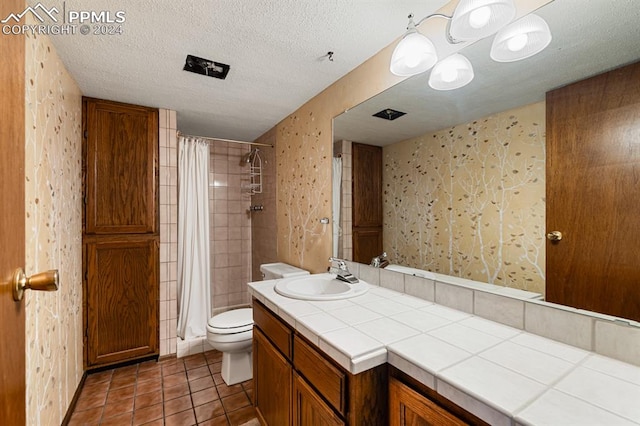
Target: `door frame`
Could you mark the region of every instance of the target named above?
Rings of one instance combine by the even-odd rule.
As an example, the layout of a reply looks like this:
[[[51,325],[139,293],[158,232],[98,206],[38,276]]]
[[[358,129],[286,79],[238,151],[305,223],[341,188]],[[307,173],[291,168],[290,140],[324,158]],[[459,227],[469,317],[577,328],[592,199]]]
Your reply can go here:
[[[3,54],[3,59],[0,63],[0,114],[2,121],[0,128],[0,141],[3,152],[0,156],[0,246],[2,250],[0,257],[0,357],[0,424],[22,425],[26,424],[25,323],[25,302],[14,302],[11,284],[14,271],[19,267],[24,268],[25,260],[25,68],[25,35],[0,34],[0,50]],[[0,17],[19,12],[25,7],[25,2],[16,0],[3,0],[0,4]]]

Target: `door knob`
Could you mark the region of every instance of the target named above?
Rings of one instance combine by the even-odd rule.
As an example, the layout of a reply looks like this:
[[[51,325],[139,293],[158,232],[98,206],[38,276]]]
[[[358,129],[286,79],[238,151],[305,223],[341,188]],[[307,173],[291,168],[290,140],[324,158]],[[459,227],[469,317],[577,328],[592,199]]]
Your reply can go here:
[[[13,297],[15,301],[21,301],[25,290],[29,289],[41,291],[56,291],[59,286],[59,275],[57,270],[51,270],[34,275],[28,278],[22,269],[23,268],[19,268],[14,272],[12,285],[13,289]]]
[[[546,235],[547,239],[551,241],[560,241],[562,238],[562,233],[559,231],[552,231]]]

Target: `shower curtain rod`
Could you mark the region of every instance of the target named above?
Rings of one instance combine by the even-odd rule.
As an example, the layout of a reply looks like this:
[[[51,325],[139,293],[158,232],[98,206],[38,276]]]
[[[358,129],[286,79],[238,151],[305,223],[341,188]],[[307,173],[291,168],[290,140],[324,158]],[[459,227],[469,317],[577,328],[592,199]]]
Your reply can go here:
[[[180,137],[180,136],[194,138],[199,138],[204,139],[210,141],[217,141],[233,143],[253,145],[264,146],[273,148],[273,145],[269,144],[254,142],[250,142],[234,140],[218,138],[199,136],[187,135],[177,130],[177,136]]]

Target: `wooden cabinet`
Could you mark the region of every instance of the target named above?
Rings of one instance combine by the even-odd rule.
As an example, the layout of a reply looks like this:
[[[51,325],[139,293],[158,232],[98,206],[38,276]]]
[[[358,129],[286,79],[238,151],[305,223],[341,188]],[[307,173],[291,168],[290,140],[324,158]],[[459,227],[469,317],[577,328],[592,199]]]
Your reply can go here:
[[[155,353],[158,346],[158,339],[156,327],[157,283],[157,249],[155,239],[143,238],[138,241],[103,240],[88,242],[86,246],[87,256],[87,305],[89,309],[87,317],[87,352],[89,365],[100,365],[143,356]]]
[[[382,229],[383,222],[382,195],[382,147],[353,143],[352,148],[352,172],[353,186],[352,190],[353,220],[353,261],[368,264],[372,258],[381,254],[383,250]]]
[[[406,385],[394,378],[391,378],[389,384],[389,394],[390,426],[414,426],[447,425],[456,426],[468,424],[442,408],[429,399],[423,396]]]
[[[85,233],[90,234],[122,234],[155,233],[157,229],[157,194],[158,111],[156,109],[92,99],[85,99],[84,109],[86,178],[85,185]]]
[[[354,261],[366,264],[369,264],[373,258],[380,255],[383,251],[383,236],[381,227],[371,228],[356,228],[354,227],[352,231],[353,239],[353,255]]]
[[[389,385],[389,426],[455,426],[470,425],[487,426],[488,424],[453,403],[399,370],[392,368],[390,372]]]
[[[259,418],[263,424],[274,426],[299,425],[307,426],[326,425],[370,425],[385,424],[387,417],[387,366],[383,365],[356,375],[351,374],[335,363],[314,345],[301,336],[258,301],[254,299],[254,387],[255,403]]]
[[[298,336],[294,336],[294,345],[295,349],[293,362],[294,368],[302,373],[310,382],[314,384],[319,394],[326,399],[329,404],[344,416],[346,409],[346,392],[347,378],[346,374],[326,359],[324,355]]]
[[[322,399],[300,375],[294,372],[293,399],[293,425],[334,426],[346,425],[345,423]]]
[[[254,390],[255,404],[258,416],[263,424],[274,425],[291,425],[291,407],[292,371],[289,362],[265,336],[259,329],[254,328],[253,339]]]
[[[83,259],[84,285],[85,367],[89,369],[131,360],[158,355],[159,234],[158,193],[158,110],[150,108],[88,98],[83,98],[83,188],[84,196],[83,237],[84,255]]]

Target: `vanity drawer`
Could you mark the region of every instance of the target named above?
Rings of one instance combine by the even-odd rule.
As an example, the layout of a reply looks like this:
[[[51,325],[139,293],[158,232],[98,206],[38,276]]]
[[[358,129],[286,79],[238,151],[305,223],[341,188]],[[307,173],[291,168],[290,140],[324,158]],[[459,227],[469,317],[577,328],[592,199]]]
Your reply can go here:
[[[271,311],[259,302],[254,299],[253,302],[253,315],[254,323],[284,355],[287,359],[291,360],[292,346],[292,339],[293,333],[291,329],[271,312]]]
[[[345,414],[346,401],[347,377],[348,376],[326,359],[324,355],[298,336],[294,335],[294,353],[293,360],[294,368],[301,373],[332,406],[343,415]]]

